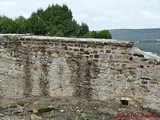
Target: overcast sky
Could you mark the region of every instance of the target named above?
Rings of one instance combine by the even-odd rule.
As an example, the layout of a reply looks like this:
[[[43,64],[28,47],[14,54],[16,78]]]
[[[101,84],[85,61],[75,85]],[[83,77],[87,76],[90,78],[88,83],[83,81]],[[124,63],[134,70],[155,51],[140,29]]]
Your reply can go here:
[[[66,4],[71,10],[73,14],[74,19],[79,23],[84,22],[89,26],[90,30],[114,29],[121,28],[160,28],[160,0],[0,0],[0,15],[5,15],[12,18],[15,18],[21,15],[25,17],[29,17],[33,11],[35,11],[39,8],[45,8],[50,4]]]

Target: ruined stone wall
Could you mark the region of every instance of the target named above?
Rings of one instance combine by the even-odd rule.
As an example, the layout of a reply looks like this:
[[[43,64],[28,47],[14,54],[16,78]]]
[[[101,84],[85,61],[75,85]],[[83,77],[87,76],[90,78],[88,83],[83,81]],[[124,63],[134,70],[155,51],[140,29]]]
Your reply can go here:
[[[149,107],[158,110],[160,109],[160,64],[158,61],[150,59],[145,59],[143,55],[139,54],[131,54],[127,52],[133,47],[133,43],[127,42],[110,40],[88,39],[63,38],[51,37],[46,37],[15,35],[1,35],[0,38],[0,99],[11,98],[15,99],[18,98],[26,98],[35,96],[48,97],[55,97],[72,96],[80,98],[88,98],[97,100],[114,101],[118,104],[123,99],[129,100],[129,104],[140,104],[144,107]]]

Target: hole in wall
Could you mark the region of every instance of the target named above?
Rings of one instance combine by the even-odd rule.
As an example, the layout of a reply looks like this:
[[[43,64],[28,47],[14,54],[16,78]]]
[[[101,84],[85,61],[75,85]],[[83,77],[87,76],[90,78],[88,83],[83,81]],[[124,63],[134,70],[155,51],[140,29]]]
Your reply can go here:
[[[128,105],[128,100],[120,100],[122,105]]]
[[[94,58],[99,58],[99,55],[94,55]]]
[[[142,80],[142,84],[147,84],[147,81]]]
[[[144,68],[144,66],[142,65],[139,66],[140,68]]]
[[[129,60],[133,60],[133,57],[130,57]]]

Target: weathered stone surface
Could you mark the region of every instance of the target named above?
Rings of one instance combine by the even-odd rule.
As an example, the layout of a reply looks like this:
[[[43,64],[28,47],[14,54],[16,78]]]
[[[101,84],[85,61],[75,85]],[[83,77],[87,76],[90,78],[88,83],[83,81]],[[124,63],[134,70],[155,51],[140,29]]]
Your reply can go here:
[[[128,50],[128,53],[135,55],[133,56],[144,57],[148,59],[153,59],[159,61],[160,61],[160,57],[157,56],[157,55],[150,52],[145,52],[136,47],[132,47],[132,48]]]
[[[14,119],[22,119],[26,120],[30,119],[30,115],[33,113],[38,115],[46,120],[59,120],[55,117],[59,117],[60,120],[66,118],[66,116],[71,116],[71,118],[75,118],[73,115],[73,108],[77,110],[78,109],[79,101],[83,100],[92,101],[92,104],[85,102],[79,107],[84,110],[92,111],[93,114],[101,114],[98,118],[94,117],[95,120],[100,120],[103,118],[108,119],[107,115],[112,114],[106,111],[110,110],[118,112],[118,106],[120,106],[122,98],[131,98],[126,100],[128,104],[131,108],[129,110],[133,112],[142,111],[140,108],[152,110],[156,113],[160,113],[160,70],[159,58],[154,56],[153,58],[148,57],[141,51],[137,53],[133,50],[133,44],[129,42],[111,40],[67,38],[47,37],[19,35],[0,35],[0,117],[5,120]],[[50,107],[52,103],[56,104],[61,99],[65,100],[58,103],[58,106]],[[94,111],[99,106],[101,106],[99,113]],[[39,100],[46,98],[47,104],[44,99],[40,104]],[[101,105],[102,103],[107,101],[111,103]],[[21,100],[25,102],[16,102]],[[13,108],[12,104],[16,104]],[[8,108],[4,106],[8,104]],[[60,112],[61,109],[65,112]],[[95,103],[99,101],[99,104]],[[44,112],[38,112],[42,110]],[[131,107],[134,106],[139,106],[137,107]]]
[[[31,120],[42,120],[42,118],[34,114],[31,114]]]

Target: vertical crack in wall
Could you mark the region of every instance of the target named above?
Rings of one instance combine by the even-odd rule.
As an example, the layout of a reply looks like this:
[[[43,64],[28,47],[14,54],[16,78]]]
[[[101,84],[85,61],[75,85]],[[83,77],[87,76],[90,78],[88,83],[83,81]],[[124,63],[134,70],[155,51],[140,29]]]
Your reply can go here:
[[[76,87],[79,89],[76,89],[76,93],[78,93],[78,95],[86,98],[90,98],[92,95],[91,79],[91,73],[90,75],[91,70],[90,68],[91,64],[90,61],[89,61],[86,59],[82,59],[80,63],[79,69],[78,72],[78,82],[79,86]]]
[[[32,85],[31,72],[32,64],[30,58],[30,54],[28,50],[24,50],[25,59],[24,70],[24,88],[23,95],[26,97],[30,97],[32,92]]]
[[[40,87],[42,95],[43,96],[48,96],[49,94],[48,89],[49,91],[49,82],[47,77],[48,75],[48,66],[46,64],[42,64],[42,67],[43,75],[40,79]]]
[[[39,83],[42,96],[49,96],[49,84],[48,75],[49,69],[50,59],[49,55],[45,55],[45,49],[44,47],[42,51],[43,55],[41,58],[41,66],[43,73],[41,74],[41,78],[38,79],[40,79],[40,83]]]
[[[75,91],[74,92],[74,96],[79,97],[86,98],[90,98],[92,95],[91,79],[91,62],[86,59],[87,58],[80,59],[74,58],[76,59],[70,59],[70,60],[68,59],[67,61],[69,65],[70,69],[72,72],[71,82],[73,85]]]

